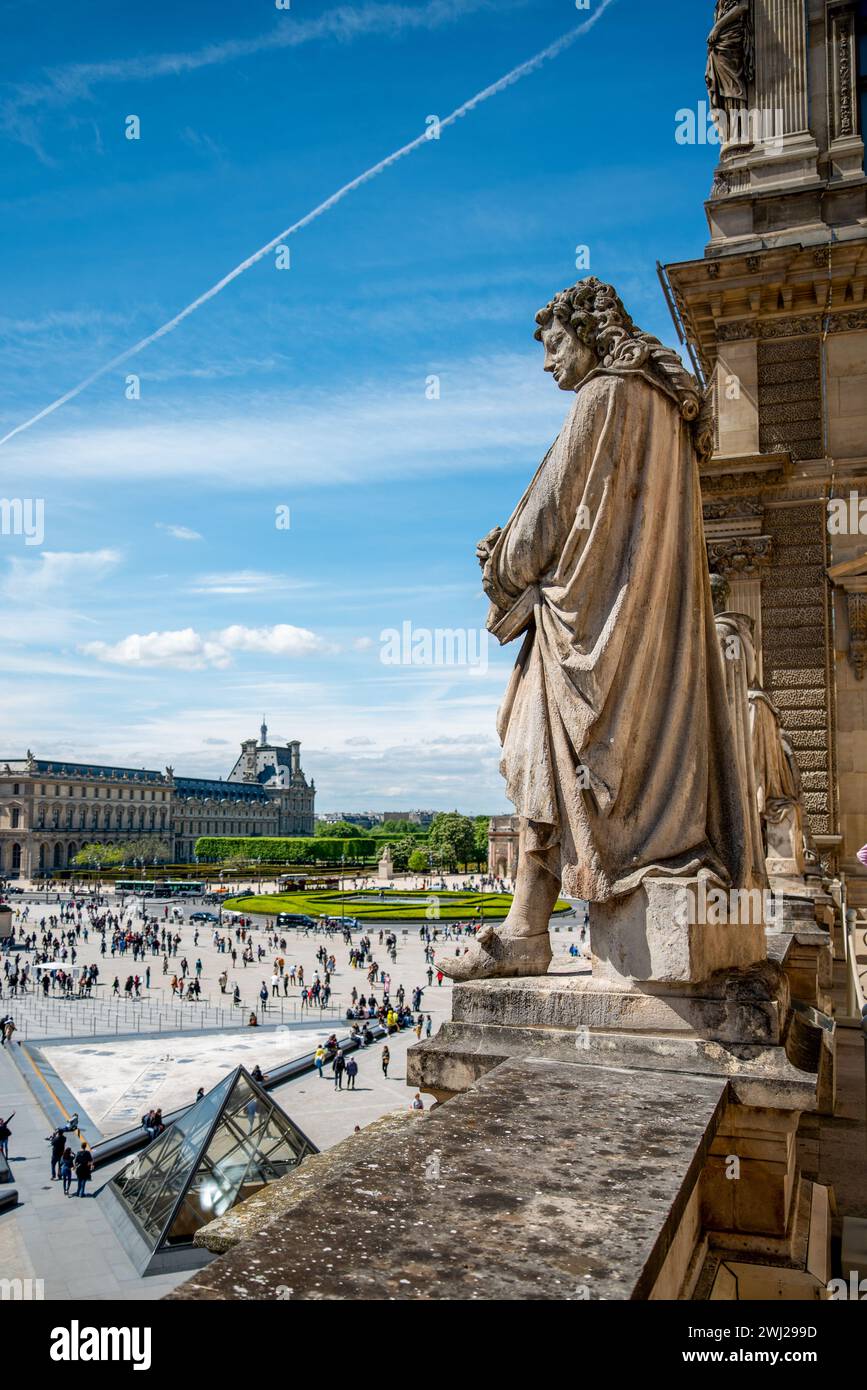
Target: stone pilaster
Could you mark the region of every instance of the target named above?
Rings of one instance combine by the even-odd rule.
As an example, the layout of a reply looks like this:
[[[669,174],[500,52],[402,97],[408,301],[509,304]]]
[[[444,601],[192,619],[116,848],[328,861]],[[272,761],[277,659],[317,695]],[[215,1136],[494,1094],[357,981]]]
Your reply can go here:
[[[784,134],[788,136],[806,133],[809,129],[805,0],[755,0],[754,15],[756,54],[755,95],[757,107],[782,111]]]

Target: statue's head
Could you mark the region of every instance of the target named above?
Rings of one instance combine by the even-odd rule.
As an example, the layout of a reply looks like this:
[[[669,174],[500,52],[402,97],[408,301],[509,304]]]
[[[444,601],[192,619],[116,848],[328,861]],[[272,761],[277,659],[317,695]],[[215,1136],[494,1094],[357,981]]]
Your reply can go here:
[[[712,596],[714,613],[718,615],[728,610],[730,591],[730,586],[726,577],[720,573],[712,572],[710,576],[711,592]]]
[[[600,330],[611,325],[613,314],[618,323],[634,332],[634,325],[612,286],[602,284],[596,277],[589,277],[558,294],[536,314],[537,329],[534,336],[545,348],[544,370],[551,373],[561,390],[575,390],[606,354],[604,344],[599,343]]]
[[[575,391],[595,368],[616,372],[644,372],[675,400],[683,418],[693,424],[697,447],[699,443],[698,419],[702,402],[701,389],[676,353],[636,326],[613,287],[592,276],[562,291],[537,313],[535,338],[545,346],[544,369],[552,374],[561,390]]]

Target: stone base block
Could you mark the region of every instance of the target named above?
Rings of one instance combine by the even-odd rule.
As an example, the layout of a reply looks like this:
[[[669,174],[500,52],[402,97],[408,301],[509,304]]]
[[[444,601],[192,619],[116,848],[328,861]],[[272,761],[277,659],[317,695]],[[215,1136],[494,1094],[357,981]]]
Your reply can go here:
[[[593,977],[623,983],[644,982],[701,983],[720,970],[746,968],[766,957],[763,893],[758,890],[733,894],[695,878],[645,878],[639,889],[625,898],[589,905]]]

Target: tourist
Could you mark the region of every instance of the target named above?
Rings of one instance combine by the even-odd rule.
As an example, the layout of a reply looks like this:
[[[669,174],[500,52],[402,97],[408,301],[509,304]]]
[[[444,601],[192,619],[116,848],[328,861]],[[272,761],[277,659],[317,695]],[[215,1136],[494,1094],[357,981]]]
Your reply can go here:
[[[424,1105],[420,1093],[417,1091],[410,1107],[412,1111],[424,1111]]]
[[[14,1116],[15,1112],[11,1112],[7,1118],[0,1117],[0,1153],[8,1162],[8,1144],[11,1137],[10,1121]]]
[[[47,1139],[51,1146],[51,1157],[50,1161],[51,1171],[51,1181],[57,1180],[59,1173],[59,1169],[67,1143],[67,1134],[71,1126],[58,1126]]]
[[[248,1021],[248,1026],[253,1027],[258,1026],[258,1019],[256,1013],[253,1011],[251,1011]]]
[[[388,1046],[384,1046],[381,1057],[381,1062],[383,1077],[387,1079],[389,1065],[391,1060]]]
[[[11,1043],[16,1026],[10,1014],[3,1020],[2,1029],[2,1043],[4,1046]]]
[[[72,1179],[74,1164],[74,1155],[71,1147],[66,1146],[63,1151],[59,1165],[59,1173],[62,1180],[63,1192],[65,1196],[69,1196]]]
[[[76,1196],[83,1198],[86,1194],[86,1185],[92,1176],[93,1166],[93,1156],[86,1141],[82,1141],[82,1146],[74,1159],[74,1165],[77,1182]]]
[[[314,1054],[314,1064],[318,1071],[321,1080],[323,1077],[323,1069],[327,1056],[324,1047],[320,1044],[317,1048]]]
[[[332,1063],[335,1089],[342,1089],[343,1082],[343,1078],[346,1068],[346,1060],[341,1050],[338,1050],[335,1055]]]
[[[359,1068],[357,1063],[354,1057],[350,1056],[346,1064],[347,1088],[355,1091],[355,1083]]]

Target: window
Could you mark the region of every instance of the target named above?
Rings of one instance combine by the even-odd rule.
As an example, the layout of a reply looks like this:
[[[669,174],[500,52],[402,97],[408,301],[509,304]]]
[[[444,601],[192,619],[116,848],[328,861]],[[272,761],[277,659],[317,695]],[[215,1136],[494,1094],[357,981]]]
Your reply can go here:
[[[11,813],[11,828],[18,828],[20,825],[20,817],[21,815],[19,807],[13,807]]]

